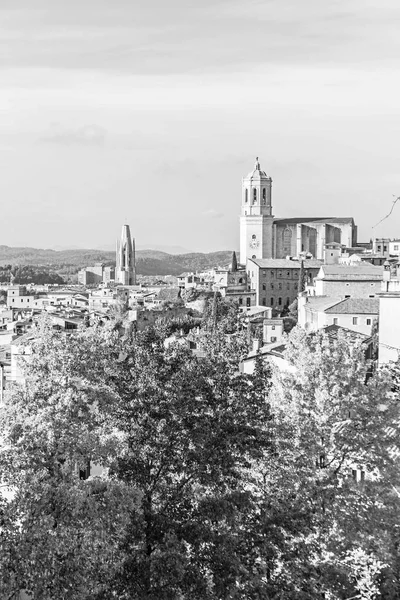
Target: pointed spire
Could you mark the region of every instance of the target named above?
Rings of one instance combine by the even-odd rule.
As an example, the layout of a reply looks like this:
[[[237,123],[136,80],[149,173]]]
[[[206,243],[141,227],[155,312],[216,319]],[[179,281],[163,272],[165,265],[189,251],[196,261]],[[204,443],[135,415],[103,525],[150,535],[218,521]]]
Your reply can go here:
[[[231,270],[232,272],[236,272],[238,268],[236,253],[237,252],[233,251],[232,258]]]

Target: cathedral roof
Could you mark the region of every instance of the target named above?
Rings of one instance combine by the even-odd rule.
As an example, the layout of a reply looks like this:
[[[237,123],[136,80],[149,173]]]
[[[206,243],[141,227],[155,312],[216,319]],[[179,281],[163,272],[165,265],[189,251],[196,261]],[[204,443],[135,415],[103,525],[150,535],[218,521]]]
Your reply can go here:
[[[275,218],[273,223],[280,224],[291,224],[310,223],[315,222],[336,223],[349,223],[350,221],[353,225],[355,220],[351,217],[295,217],[293,218]]]
[[[261,170],[260,164],[258,158],[257,156],[254,168],[246,177],[245,179],[260,179],[265,178],[270,179],[266,172]]]

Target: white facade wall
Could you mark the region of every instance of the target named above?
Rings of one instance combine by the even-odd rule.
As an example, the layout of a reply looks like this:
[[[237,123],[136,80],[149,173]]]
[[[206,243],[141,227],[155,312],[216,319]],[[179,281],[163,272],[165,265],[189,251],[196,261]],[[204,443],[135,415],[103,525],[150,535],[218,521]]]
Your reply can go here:
[[[380,294],[379,303],[379,356],[378,360],[380,365],[399,360],[400,354],[400,292],[389,292]]]
[[[375,320],[378,318],[378,314],[372,314],[368,315],[364,314],[339,314],[325,313],[326,321],[326,326],[335,324],[341,327],[346,328],[352,331],[370,336],[372,332],[372,328]]]
[[[314,281],[315,296],[330,296],[344,299],[347,296],[355,298],[363,298],[376,297],[381,290],[381,280],[363,281],[364,280],[342,281],[328,280],[315,278]]]

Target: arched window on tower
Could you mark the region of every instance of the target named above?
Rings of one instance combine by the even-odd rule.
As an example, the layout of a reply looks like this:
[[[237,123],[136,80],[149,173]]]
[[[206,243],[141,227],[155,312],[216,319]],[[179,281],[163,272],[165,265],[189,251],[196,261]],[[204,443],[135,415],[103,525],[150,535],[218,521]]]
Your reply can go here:
[[[245,201],[247,204],[248,200],[248,190],[246,187],[245,192]]]
[[[267,204],[266,203],[266,188],[263,188],[262,198],[263,200],[263,205]]]
[[[291,251],[291,243],[292,233],[290,229],[289,228],[285,228],[282,235],[283,241],[283,253],[286,257],[286,255],[290,255]]]
[[[254,187],[253,192],[253,203],[254,205],[257,201],[257,191]]]

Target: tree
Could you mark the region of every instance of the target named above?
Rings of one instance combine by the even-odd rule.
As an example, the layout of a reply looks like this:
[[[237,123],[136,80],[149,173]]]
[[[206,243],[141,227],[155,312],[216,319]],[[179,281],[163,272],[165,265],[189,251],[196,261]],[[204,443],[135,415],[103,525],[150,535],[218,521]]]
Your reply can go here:
[[[309,573],[308,580],[314,587],[314,593],[333,593],[334,597],[347,598],[356,594],[351,573],[344,565],[345,556],[360,550],[376,561],[389,564],[386,581],[393,581],[397,558],[390,550],[394,524],[399,516],[400,505],[393,492],[393,485],[397,486],[399,481],[399,468],[393,457],[399,413],[398,397],[391,393],[391,373],[379,371],[370,376],[370,364],[365,358],[365,349],[361,343],[356,343],[343,334],[333,340],[320,333],[309,336],[296,327],[290,335],[286,357],[292,368],[278,376],[270,396],[273,416],[275,420],[281,466],[286,479],[286,484],[292,491],[304,514],[308,513],[308,536],[299,536],[296,545],[303,564]],[[285,576],[287,582],[295,585],[294,570],[288,570]]]
[[[237,252],[233,251],[232,258],[231,266],[231,270],[232,272],[236,272],[238,269],[238,265],[237,260],[236,253]]]
[[[306,273],[304,267],[304,260],[301,260],[299,275],[298,289],[300,293],[301,292],[305,291],[306,285]]]
[[[201,360],[177,344],[165,349],[163,333],[156,328],[120,337],[113,326],[82,329],[70,337],[50,330],[47,323],[42,324],[25,366],[27,383],[14,389],[2,415],[1,434],[6,446],[0,457],[0,467],[5,481],[14,491],[4,509],[0,582],[5,595],[23,589],[44,600],[56,597],[80,599],[117,597],[122,598],[210,598],[241,597],[256,578],[262,587],[262,578],[254,576],[253,546],[259,536],[250,515],[254,508],[252,484],[254,464],[268,455],[271,447],[270,417],[265,386],[251,376],[241,375],[236,368],[243,350],[234,337],[225,336],[219,347],[215,343]],[[84,478],[88,461],[104,468],[103,474]]]
[[[116,460],[111,472],[113,476],[140,490],[142,501],[140,514],[133,511],[131,525],[122,544],[126,557],[122,570],[112,584],[122,598],[185,598],[189,599],[243,597],[253,562],[250,540],[258,535],[252,528],[250,514],[253,508],[251,485],[253,462],[267,455],[271,448],[270,419],[265,387],[260,388],[253,377],[240,375],[226,345],[221,353],[213,347],[205,358],[200,360],[178,344],[165,349],[155,330],[147,331],[126,343],[126,357],[115,374],[115,381],[122,404],[115,416],[117,428],[126,436],[125,450]]]
[[[118,564],[117,543],[125,526],[126,510],[135,500],[131,489],[128,494],[123,484],[112,481],[105,476],[86,479],[89,461],[107,467],[112,456],[118,452],[118,439],[107,417],[109,407],[115,400],[115,392],[106,384],[105,376],[112,367],[116,336],[110,329],[88,329],[70,337],[50,330],[47,323],[43,323],[25,366],[27,381],[25,386],[15,386],[2,409],[0,425],[2,442],[0,465],[3,485],[8,485],[11,494],[3,504],[2,532],[0,538],[0,596],[6,598],[22,589],[43,600],[58,598],[85,599],[94,598]]]

